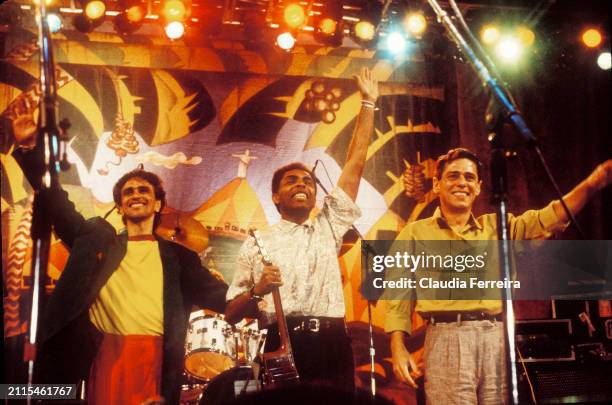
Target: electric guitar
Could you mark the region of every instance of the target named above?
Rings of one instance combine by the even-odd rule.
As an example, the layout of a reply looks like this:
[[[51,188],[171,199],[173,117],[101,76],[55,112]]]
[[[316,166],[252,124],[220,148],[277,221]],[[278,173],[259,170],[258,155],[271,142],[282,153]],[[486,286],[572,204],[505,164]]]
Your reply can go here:
[[[285,316],[283,310],[279,289],[275,288],[272,293],[280,340],[280,347],[275,351],[263,354],[264,384],[268,387],[299,383],[299,375],[295,365]],[[272,266],[271,258],[264,246],[259,233],[258,229],[250,229],[249,233],[254,239],[256,245],[262,257],[263,264],[267,266]]]

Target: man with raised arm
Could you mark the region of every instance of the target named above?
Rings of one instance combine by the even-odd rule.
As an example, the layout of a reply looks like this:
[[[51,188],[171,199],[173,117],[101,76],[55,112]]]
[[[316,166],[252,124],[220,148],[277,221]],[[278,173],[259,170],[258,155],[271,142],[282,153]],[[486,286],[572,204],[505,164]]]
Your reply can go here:
[[[113,187],[113,199],[125,225],[125,231],[118,234],[110,223],[99,217],[86,220],[75,208],[62,187],[37,190],[42,194],[44,215],[48,217],[56,234],[70,249],[71,254],[52,294],[45,306],[39,330],[36,376],[37,382],[75,384],[80,380],[88,380],[87,404],[119,404],[136,405],[163,397],[167,404],[178,404],[182,379],[185,335],[192,304],[224,312],[227,284],[218,280],[202,266],[196,253],[176,243],[159,238],[154,231],[160,220],[160,213],[165,204],[165,193],[158,175],[139,169],[123,175]],[[35,126],[28,124],[32,118],[22,113],[13,123],[13,130],[19,147],[14,154],[34,188],[39,189],[42,153],[35,145]]]
[[[362,96],[362,104],[348,151],[346,161],[336,187],[325,199],[322,209],[314,218],[310,217],[316,201],[316,185],[314,175],[303,163],[293,163],[279,168],[274,174],[272,182],[272,199],[281,215],[281,221],[261,236],[274,266],[264,266],[252,236],[247,239],[240,250],[236,272],[227,294],[226,320],[233,323],[247,316],[258,317],[268,328],[265,351],[275,350],[279,344],[274,305],[270,293],[278,287],[286,317],[296,365],[302,382],[329,384],[349,390],[354,390],[354,368],[352,351],[344,320],[345,310],[342,281],[337,257],[344,235],[361,213],[355,202],[373,129],[375,103],[379,95],[377,81],[372,78],[369,70],[365,67],[355,79]]]
[[[504,329],[502,319],[502,302],[498,300],[480,300],[420,299],[408,290],[409,299],[389,301],[385,324],[385,331],[391,334],[391,348],[394,373],[399,380],[416,388],[414,379],[422,374],[404,343],[405,335],[411,332],[411,308],[429,321],[424,345],[425,391],[428,404],[481,404],[499,405],[507,402],[506,365],[504,351]],[[496,214],[488,214],[476,218],[472,212],[474,202],[481,192],[482,164],[478,157],[468,149],[456,148],[438,158],[433,185],[434,192],[438,194],[440,205],[432,217],[407,224],[396,240],[428,241],[497,240]],[[510,239],[516,240],[549,238],[555,232],[565,230],[568,218],[559,201],[555,200],[541,210],[530,210],[518,216],[508,215]],[[564,199],[570,211],[575,215],[599,191],[609,185],[612,180],[612,160],[608,160],[597,167],[589,176],[566,195]],[[422,291],[423,295],[431,296],[432,292]]]

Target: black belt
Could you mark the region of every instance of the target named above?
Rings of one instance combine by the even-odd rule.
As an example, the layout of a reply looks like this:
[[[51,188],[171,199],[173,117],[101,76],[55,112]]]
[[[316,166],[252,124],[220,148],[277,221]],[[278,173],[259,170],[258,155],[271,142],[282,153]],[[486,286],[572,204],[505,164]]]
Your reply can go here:
[[[286,319],[289,332],[303,332],[316,333],[328,331],[346,331],[346,326],[344,318],[325,317],[303,316],[299,316],[295,317],[287,317]],[[276,323],[269,326],[270,328],[277,329],[278,325]]]
[[[496,314],[494,315],[476,311],[446,311],[442,312],[432,312],[420,314],[432,324],[439,323],[448,323],[466,321],[482,321],[486,320],[491,321],[502,321],[502,314]]]

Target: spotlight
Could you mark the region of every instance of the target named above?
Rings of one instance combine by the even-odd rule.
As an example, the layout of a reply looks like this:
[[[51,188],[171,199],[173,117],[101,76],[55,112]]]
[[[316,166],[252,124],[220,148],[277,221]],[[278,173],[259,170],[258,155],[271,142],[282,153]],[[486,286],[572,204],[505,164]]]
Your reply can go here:
[[[611,53],[608,51],[604,52],[602,52],[599,56],[597,60],[597,63],[600,68],[604,70],[610,70],[612,66]]]
[[[84,12],[87,17],[91,20],[96,20],[100,19],[104,16],[106,9],[105,2],[98,0],[94,0],[90,1],[86,1],[84,5]]]
[[[279,48],[285,51],[287,51],[291,50],[294,46],[296,42],[295,38],[291,33],[287,32],[283,32],[277,36],[276,43]]]
[[[507,63],[516,63],[521,57],[523,52],[523,48],[520,42],[516,38],[512,37],[508,37],[501,40],[497,45],[495,49],[499,59]]]
[[[318,31],[321,33],[325,35],[332,35],[335,33],[337,25],[338,25],[336,21],[331,18],[327,17],[322,19],[321,19],[318,25],[317,26]]]
[[[79,2],[83,10],[83,13],[74,16],[72,21],[75,28],[79,31],[84,33],[91,32],[93,29],[102,24],[105,16],[106,6],[104,2],[99,0],[80,0]]]
[[[137,23],[143,20],[147,13],[145,7],[145,5],[138,0],[119,0],[119,11],[124,15],[124,19],[131,23]]]
[[[136,5],[130,7],[125,11],[126,15],[126,19],[131,22],[139,22],[143,20],[146,14],[145,10],[140,6]]]
[[[357,38],[362,41],[370,41],[374,38],[375,34],[375,27],[370,21],[364,20],[358,22],[354,27],[354,33]]]
[[[526,27],[522,26],[517,28],[516,33],[519,40],[524,47],[530,47],[535,41],[535,35],[533,31]]]
[[[368,2],[363,2],[362,9],[358,16],[359,20],[353,27],[352,34],[353,39],[358,43],[367,48],[377,48],[379,36],[376,28],[381,20],[383,8],[382,2],[376,1],[366,1]]]
[[[582,35],[582,40],[585,45],[590,48],[594,48],[599,46],[601,44],[602,40],[602,36],[598,29],[587,29]]]
[[[179,0],[167,0],[164,4],[163,8],[162,13],[165,19],[170,22],[178,21],[182,21],[185,19],[187,11],[185,6],[183,2]]]
[[[403,53],[406,47],[406,37],[401,33],[396,31],[394,32],[390,32],[387,37],[386,42],[388,51],[394,54],[399,54]]]
[[[130,34],[138,30],[142,25],[141,21],[131,21],[128,12],[122,12],[115,17],[113,21],[114,27],[117,32],[122,35],[126,34]]]
[[[113,22],[115,30],[120,34],[129,34],[134,32],[140,28],[146,14],[146,10],[140,0],[119,0],[119,7],[120,13],[114,18]]]
[[[168,38],[172,40],[175,40],[180,38],[184,35],[185,29],[185,27],[183,23],[179,21],[172,21],[165,26],[165,32]]]
[[[314,24],[315,28],[314,37],[318,42],[335,47],[342,45],[344,26],[343,27],[342,8],[342,1],[324,3],[319,15],[315,15],[314,20]]]
[[[410,13],[404,21],[404,25],[408,33],[415,37],[420,38],[422,34],[425,30],[427,25],[427,21],[422,13]]]
[[[99,0],[79,0],[83,13],[74,16],[72,22],[74,27],[79,31],[84,33],[91,32],[96,27],[102,24],[105,16],[106,6],[104,2]]]
[[[47,13],[47,22],[49,29],[51,33],[55,33],[59,31],[61,29],[62,23],[60,18],[57,14],[53,13],[49,13],[48,15]]]
[[[482,42],[488,45],[495,44],[493,43],[497,42],[500,36],[500,32],[498,28],[496,26],[490,25],[486,25],[482,28],[481,33],[481,38]]]
[[[289,4],[284,10],[283,14],[286,24],[291,28],[296,28],[300,27],[305,24],[306,20],[306,15],[303,7],[297,4]]]

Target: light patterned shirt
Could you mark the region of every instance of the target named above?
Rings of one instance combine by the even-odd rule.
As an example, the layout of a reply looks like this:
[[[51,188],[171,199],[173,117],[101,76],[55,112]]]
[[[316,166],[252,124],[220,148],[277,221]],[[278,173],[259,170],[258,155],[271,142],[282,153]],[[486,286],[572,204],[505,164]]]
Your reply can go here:
[[[272,263],[279,268],[283,282],[280,291],[285,316],[312,316],[343,317],[345,313],[341,275],[338,260],[338,254],[342,244],[342,238],[352,224],[361,214],[360,210],[342,189],[336,187],[325,199],[323,208],[314,219],[298,224],[284,220],[272,226],[269,232],[262,233],[262,242],[271,258]],[[239,253],[236,271],[226,297],[228,301],[247,291],[260,279],[263,269],[261,257],[252,237],[249,237],[242,246]],[[263,322],[270,323],[275,322],[275,310],[271,294],[267,294],[260,304]]]

